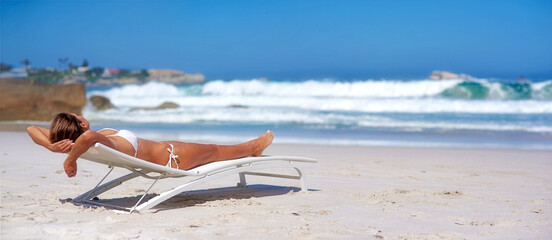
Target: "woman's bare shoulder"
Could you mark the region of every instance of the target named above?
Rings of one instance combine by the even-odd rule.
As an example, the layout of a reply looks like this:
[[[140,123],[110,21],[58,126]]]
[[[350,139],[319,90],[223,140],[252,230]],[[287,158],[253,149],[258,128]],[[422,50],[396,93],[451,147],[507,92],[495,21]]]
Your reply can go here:
[[[90,130],[86,131],[76,140],[82,139],[82,141],[87,142],[98,142],[108,146],[112,148],[115,148],[113,141],[114,140],[112,140],[103,134]]]
[[[99,133],[105,136],[113,135],[117,133],[118,131],[114,129],[110,128],[106,128],[102,129],[96,132]]]

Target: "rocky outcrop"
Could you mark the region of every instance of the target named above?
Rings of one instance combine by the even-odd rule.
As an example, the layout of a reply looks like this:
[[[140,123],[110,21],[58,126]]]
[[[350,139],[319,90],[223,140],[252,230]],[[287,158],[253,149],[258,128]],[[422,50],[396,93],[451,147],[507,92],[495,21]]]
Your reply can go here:
[[[181,107],[177,104],[172,102],[164,102],[158,106],[154,107],[142,107],[134,108],[130,109],[130,111],[143,110],[155,110],[166,109],[177,108]]]
[[[109,109],[116,108],[112,103],[111,103],[109,98],[103,96],[99,96],[95,95],[96,96],[91,96],[89,99],[90,102],[95,109],[101,111]]]
[[[248,106],[239,104],[232,104],[227,106],[230,108],[248,108]]]
[[[469,80],[473,79],[473,77],[469,75],[465,74],[458,74],[450,72],[444,71],[433,71],[430,76],[429,79],[434,80],[439,80],[458,79],[462,79]]]
[[[81,110],[86,105],[85,88],[84,84],[45,84],[31,81],[27,79],[7,78],[0,78],[0,121],[29,120],[50,121],[58,112],[72,112],[77,114],[81,114]]]
[[[88,83],[88,85],[93,86],[107,86],[118,85],[135,84],[139,84],[144,82],[140,80],[137,78],[133,77],[129,77],[127,78],[122,78],[108,79],[104,79],[102,78],[93,83]]]
[[[199,73],[191,74],[184,73],[180,71],[168,69],[158,69],[160,70],[151,69],[147,70],[147,74],[142,74],[141,71],[124,75],[115,75],[108,77],[103,77],[93,78],[80,74],[65,76],[58,83],[70,84],[68,83],[80,83],[85,84],[88,86],[114,86],[132,84],[142,84],[151,81],[163,82],[176,85],[191,84],[200,84],[205,82],[205,76]]]
[[[147,79],[149,81],[155,81],[168,83],[173,84],[197,84],[205,82],[205,78],[203,74],[198,73],[192,74],[187,74],[179,71],[166,69],[159,70],[149,70],[147,71],[149,75]]]

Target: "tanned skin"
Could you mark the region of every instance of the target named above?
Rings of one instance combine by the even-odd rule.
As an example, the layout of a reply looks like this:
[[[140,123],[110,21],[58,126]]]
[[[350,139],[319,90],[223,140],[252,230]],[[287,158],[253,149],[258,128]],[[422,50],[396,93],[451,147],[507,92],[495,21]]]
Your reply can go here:
[[[179,156],[177,157],[178,168],[186,170],[205,164],[212,162],[234,159],[251,156],[260,156],[263,152],[272,142],[274,137],[272,131],[268,131],[255,139],[244,143],[233,145],[200,144],[175,141],[163,141],[159,142],[138,138],[139,145],[136,157],[143,160],[162,165],[167,165],[169,158],[169,153],[166,148],[170,148],[169,144],[174,144],[174,154]],[[135,150],[131,143],[119,136],[112,136],[118,132],[110,129],[101,130],[97,132],[90,130],[90,124],[84,117],[75,115],[80,121],[80,127],[85,131],[74,142],[68,139],[66,139],[53,143],[51,143],[48,137],[51,133],[48,129],[36,126],[31,126],[27,128],[27,132],[35,143],[44,147],[53,152],[64,153],[69,153],[63,165],[65,171],[68,177],[72,177],[76,176],[77,170],[77,159],[91,147],[94,143],[98,142],[116,150],[131,156],[135,156]]]

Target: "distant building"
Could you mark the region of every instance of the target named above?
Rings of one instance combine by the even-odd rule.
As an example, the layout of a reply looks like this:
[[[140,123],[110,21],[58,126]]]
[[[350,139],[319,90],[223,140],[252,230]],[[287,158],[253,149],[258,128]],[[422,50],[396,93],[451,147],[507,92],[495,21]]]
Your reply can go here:
[[[91,69],[87,67],[85,67],[79,66],[81,67],[77,67],[74,69],[72,71],[73,74],[78,74],[78,75],[82,74],[87,71]]]
[[[113,69],[105,68],[101,76],[105,78],[108,78],[113,76],[116,75],[120,74],[120,69]]]
[[[91,69],[88,67],[81,67],[83,66],[79,67],[78,66],[77,71],[82,73],[87,71]]]

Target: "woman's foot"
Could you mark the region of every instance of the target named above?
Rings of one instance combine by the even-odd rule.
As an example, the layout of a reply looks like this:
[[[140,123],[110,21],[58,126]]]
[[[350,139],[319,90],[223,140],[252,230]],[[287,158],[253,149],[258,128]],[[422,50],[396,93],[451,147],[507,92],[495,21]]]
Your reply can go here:
[[[253,157],[257,157],[261,156],[264,150],[272,143],[274,136],[273,132],[269,130],[265,133],[256,139],[251,141],[251,143],[253,146],[254,151],[252,155]]]

